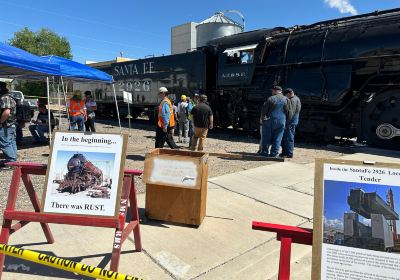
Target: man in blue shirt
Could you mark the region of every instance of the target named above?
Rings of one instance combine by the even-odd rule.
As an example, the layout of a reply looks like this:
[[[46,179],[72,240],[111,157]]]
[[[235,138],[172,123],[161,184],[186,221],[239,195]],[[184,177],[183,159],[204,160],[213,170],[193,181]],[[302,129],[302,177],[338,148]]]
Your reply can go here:
[[[299,116],[301,109],[301,104],[300,99],[296,96],[292,88],[287,88],[284,92],[288,100],[287,103],[287,113],[286,124],[282,142],[282,152],[281,156],[288,158],[293,158],[294,146],[295,129],[298,124],[299,120]]]
[[[282,93],[282,88],[279,86],[274,86],[272,89],[272,94],[263,105],[261,112],[260,120],[260,124],[262,124],[262,148],[261,155],[273,157],[277,157],[278,156],[281,143],[285,128],[287,107],[287,99]]]
[[[166,141],[170,149],[177,149],[179,148],[174,141],[172,132],[174,128],[175,124],[173,105],[168,97],[169,93],[166,87],[159,87],[159,94],[162,100],[158,108],[158,120],[157,124],[156,135],[155,148],[163,148]]]

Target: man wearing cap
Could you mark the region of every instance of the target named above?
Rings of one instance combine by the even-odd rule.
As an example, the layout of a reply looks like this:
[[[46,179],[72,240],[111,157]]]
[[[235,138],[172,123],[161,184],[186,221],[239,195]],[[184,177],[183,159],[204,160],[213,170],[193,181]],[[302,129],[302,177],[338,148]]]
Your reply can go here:
[[[300,99],[296,96],[292,88],[287,88],[284,92],[288,100],[287,103],[287,115],[285,129],[282,142],[282,152],[281,156],[289,158],[293,158],[294,146],[294,139],[296,126],[298,125],[299,120],[299,116],[301,109],[301,104]]]
[[[5,82],[0,82],[0,149],[4,155],[4,160],[0,161],[0,168],[4,168],[6,162],[16,161],[17,157],[16,134],[16,103],[14,99],[10,96]]]
[[[82,99],[82,95],[80,90],[76,90],[73,96],[70,100],[68,107],[69,107],[70,125],[70,130],[75,130],[84,131],[84,123],[86,120],[86,110],[85,103]],[[78,128],[75,127],[77,126]]]
[[[178,126],[179,124],[178,133],[178,142],[181,143],[186,143],[188,139],[189,122],[188,118],[189,114],[189,102],[188,104],[186,95],[181,95],[181,102],[178,103],[177,113],[178,117]]]
[[[213,113],[210,107],[207,102],[207,96],[203,94],[200,97],[200,103],[193,108],[191,112],[193,117],[194,131],[193,141],[190,149],[193,151],[197,150],[202,151],[204,147],[208,131],[208,129],[213,129]],[[199,145],[198,142],[199,140]],[[198,143],[198,147],[197,146]]]
[[[287,107],[287,99],[282,93],[282,88],[279,86],[274,86],[272,89],[272,94],[263,105],[261,111],[260,122],[262,125],[262,148],[261,155],[273,157],[277,157],[278,156],[285,127]]]
[[[166,87],[159,87],[159,94],[162,100],[158,108],[158,118],[156,134],[155,148],[163,148],[166,141],[170,149],[177,149],[179,148],[174,141],[172,133],[175,125],[173,106],[171,101],[168,97],[169,93]]]

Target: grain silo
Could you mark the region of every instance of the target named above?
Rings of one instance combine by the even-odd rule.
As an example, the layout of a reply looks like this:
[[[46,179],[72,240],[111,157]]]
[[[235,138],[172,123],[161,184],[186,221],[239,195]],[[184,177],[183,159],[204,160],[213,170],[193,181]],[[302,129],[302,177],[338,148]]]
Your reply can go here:
[[[218,12],[213,15],[196,26],[197,47],[201,47],[206,45],[208,41],[218,38],[235,34],[240,33],[244,31],[244,19],[241,13],[233,10],[228,10],[230,11]],[[239,14],[243,20],[243,24],[240,24],[224,15],[224,12],[234,12]]]

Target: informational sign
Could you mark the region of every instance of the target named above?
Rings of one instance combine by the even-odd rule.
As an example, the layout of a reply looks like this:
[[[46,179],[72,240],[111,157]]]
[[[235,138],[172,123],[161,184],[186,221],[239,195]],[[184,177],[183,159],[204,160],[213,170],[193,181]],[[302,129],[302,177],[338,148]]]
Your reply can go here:
[[[189,188],[200,188],[202,173],[202,167],[198,158],[193,157],[193,158],[185,156],[157,155],[159,156],[151,156],[146,158],[145,163],[143,179],[145,183]]]
[[[312,280],[323,279],[329,280],[344,279],[399,279],[400,269],[400,165],[364,162],[333,160],[316,160],[313,249],[313,271]]]
[[[123,95],[124,101],[125,103],[132,104],[132,93],[125,91],[123,91]]]
[[[54,138],[46,176],[46,183],[43,196],[43,212],[82,215],[105,216],[116,217],[119,206],[125,160],[127,139],[126,135],[116,134],[89,134],[69,132],[56,132]]]

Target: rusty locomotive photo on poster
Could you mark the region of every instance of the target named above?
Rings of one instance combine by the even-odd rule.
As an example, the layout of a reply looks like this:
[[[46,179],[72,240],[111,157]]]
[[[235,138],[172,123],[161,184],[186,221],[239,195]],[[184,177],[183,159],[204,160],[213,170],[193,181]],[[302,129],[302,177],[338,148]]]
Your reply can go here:
[[[115,157],[115,153],[101,153],[81,152],[59,151],[58,150],[56,168],[56,177],[53,181],[52,193],[55,194],[65,195],[88,196],[94,198],[98,198],[109,199],[112,182],[112,173],[111,166],[113,166]]]
[[[115,216],[118,208],[120,196],[124,166],[126,146],[126,135],[118,134],[91,134],[64,132],[56,132],[52,148],[51,156],[47,173],[47,178],[43,197],[44,201],[43,212],[99,216]]]

